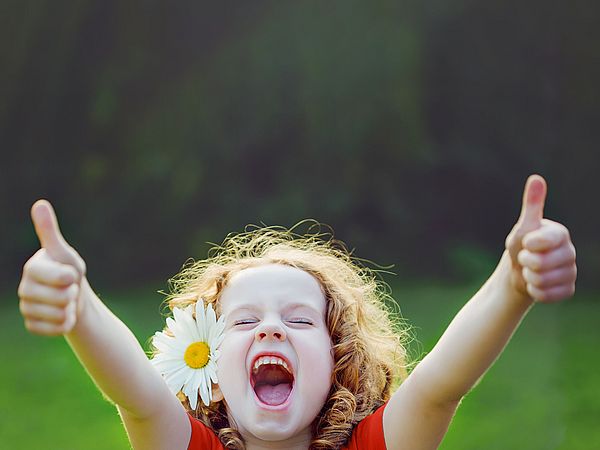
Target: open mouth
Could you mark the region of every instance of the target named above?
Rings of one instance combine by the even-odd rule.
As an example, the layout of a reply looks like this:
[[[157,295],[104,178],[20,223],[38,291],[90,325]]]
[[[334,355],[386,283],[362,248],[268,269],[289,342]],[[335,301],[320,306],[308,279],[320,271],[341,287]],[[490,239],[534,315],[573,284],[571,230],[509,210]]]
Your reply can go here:
[[[289,397],[292,391],[294,379],[291,369],[288,363],[280,357],[267,355],[258,357],[254,362],[251,372],[250,381],[258,399],[263,403],[270,406],[277,406],[283,404]]]

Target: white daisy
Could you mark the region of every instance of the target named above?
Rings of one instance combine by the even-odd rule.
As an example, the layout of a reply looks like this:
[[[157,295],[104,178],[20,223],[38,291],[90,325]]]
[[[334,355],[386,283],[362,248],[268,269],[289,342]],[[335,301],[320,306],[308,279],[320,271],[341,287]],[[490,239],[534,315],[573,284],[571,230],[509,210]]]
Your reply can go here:
[[[218,349],[224,337],[223,332],[225,324],[223,314],[217,322],[215,313],[210,303],[204,311],[203,300],[199,300],[194,304],[183,309],[173,308],[173,318],[166,318],[166,324],[173,337],[161,331],[155,333],[152,343],[160,352],[150,361],[164,378],[170,390],[176,395],[180,390],[188,397],[191,409],[196,410],[198,392],[204,404],[208,406],[212,399],[212,382],[217,384],[216,365],[220,353]],[[195,321],[193,316],[195,308]]]

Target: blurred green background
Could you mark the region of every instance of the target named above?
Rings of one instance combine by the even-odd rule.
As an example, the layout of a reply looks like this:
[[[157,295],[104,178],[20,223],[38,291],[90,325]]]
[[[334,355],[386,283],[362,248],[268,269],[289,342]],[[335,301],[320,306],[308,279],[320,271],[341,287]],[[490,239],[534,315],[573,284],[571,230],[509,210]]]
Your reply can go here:
[[[103,299],[131,326],[142,343],[162,324],[159,294],[188,257],[204,258],[210,245],[251,222],[290,226],[307,217],[324,222],[361,257],[392,268],[396,275],[386,275],[404,315],[416,328],[415,358],[431,349],[449,321],[491,272],[503,249],[504,239],[518,216],[524,182],[529,173],[542,173],[549,183],[546,216],[567,224],[578,249],[578,294],[566,304],[536,306],[490,373],[463,402],[442,449],[600,449],[599,324],[600,210],[596,207],[600,110],[600,3],[591,1],[489,0],[263,2],[171,2],[6,0],[0,6],[0,194],[2,248],[0,254],[0,334],[8,354],[0,374],[0,449],[127,449],[126,439],[113,407],[103,401],[62,340],[27,335],[17,309],[16,289],[23,263],[38,247],[29,218],[29,207],[40,196],[53,201],[65,236],[87,261],[90,280]]]

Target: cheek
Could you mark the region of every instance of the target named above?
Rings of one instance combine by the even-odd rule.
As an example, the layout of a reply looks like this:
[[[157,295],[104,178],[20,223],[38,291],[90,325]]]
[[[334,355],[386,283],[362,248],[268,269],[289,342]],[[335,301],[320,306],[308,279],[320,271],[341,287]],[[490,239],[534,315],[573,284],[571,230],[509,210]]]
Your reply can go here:
[[[247,350],[242,339],[235,337],[230,338],[226,337],[220,347],[221,355],[217,363],[217,371],[219,386],[226,397],[240,391],[246,385],[240,381],[246,378],[245,357]]]
[[[306,378],[309,382],[308,384],[313,390],[318,386],[319,395],[327,395],[331,382],[331,375],[333,370],[334,364],[331,348],[331,340],[327,334],[321,334],[311,339],[298,341],[301,348],[298,355],[302,358],[302,362],[305,369]]]

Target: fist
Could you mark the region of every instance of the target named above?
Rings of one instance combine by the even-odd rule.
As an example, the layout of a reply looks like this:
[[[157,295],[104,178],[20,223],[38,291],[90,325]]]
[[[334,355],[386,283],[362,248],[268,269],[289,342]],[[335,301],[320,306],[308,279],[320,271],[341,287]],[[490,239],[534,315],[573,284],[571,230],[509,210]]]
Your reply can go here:
[[[577,273],[575,248],[571,240],[568,229],[562,224],[543,218],[543,212],[547,189],[545,180],[540,175],[531,175],[528,179],[524,190],[521,214],[516,224],[506,239],[506,248],[509,254],[511,263],[511,285],[518,293],[540,302],[557,302],[571,297],[575,291],[575,284]]]
[[[85,263],[75,250],[65,241],[60,231],[54,211],[50,203],[44,200],[39,200],[32,206],[31,213],[32,219],[41,247],[24,265],[22,278],[18,288],[19,306],[25,322],[25,327],[34,334],[53,336],[70,332],[75,325],[81,307],[80,294],[80,287],[86,271]]]

